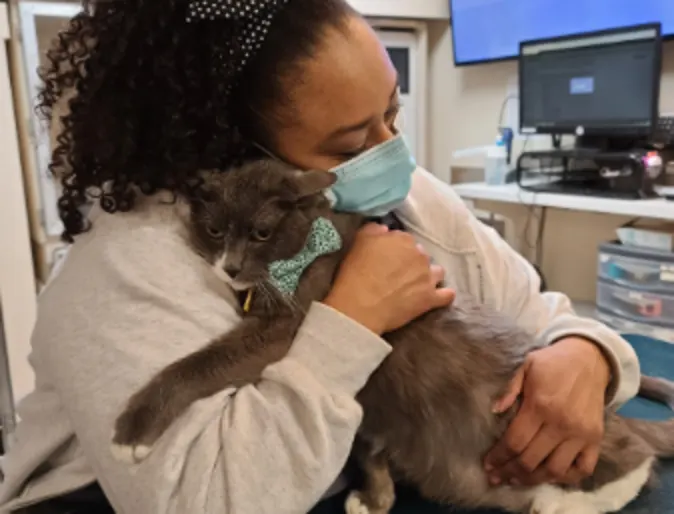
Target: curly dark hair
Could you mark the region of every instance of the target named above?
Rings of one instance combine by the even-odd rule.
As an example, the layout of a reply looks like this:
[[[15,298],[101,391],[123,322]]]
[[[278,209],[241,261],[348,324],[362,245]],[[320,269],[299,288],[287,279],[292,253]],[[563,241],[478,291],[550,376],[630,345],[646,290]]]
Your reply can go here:
[[[64,239],[69,240],[88,229],[89,223],[81,208],[90,201],[98,201],[106,212],[130,211],[138,191],[147,195],[162,189],[187,195],[198,182],[198,170],[211,169],[225,170],[252,151],[251,140],[274,149],[273,131],[278,107],[288,100],[287,89],[301,75],[300,64],[314,55],[326,27],[341,28],[352,11],[345,0],[289,0],[276,14],[263,45],[240,71],[242,49],[237,43],[243,23],[225,19],[186,23],[188,0],[84,0],[84,11],[73,18],[48,52],[48,65],[39,71],[44,84],[39,96],[38,111],[52,123],[57,116],[62,125],[53,150],[50,171],[61,180],[62,192],[58,202],[60,216],[65,226]]]

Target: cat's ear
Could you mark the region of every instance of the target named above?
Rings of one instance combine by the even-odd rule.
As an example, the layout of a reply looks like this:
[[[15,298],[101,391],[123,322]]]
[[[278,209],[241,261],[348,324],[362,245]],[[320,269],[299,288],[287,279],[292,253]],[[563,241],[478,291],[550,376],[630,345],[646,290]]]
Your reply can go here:
[[[298,197],[300,199],[318,194],[328,189],[336,182],[337,178],[335,174],[327,171],[319,170],[310,170],[308,171],[296,171],[293,178],[296,184]]]
[[[220,201],[220,195],[223,190],[222,179],[222,174],[214,170],[203,170],[198,172],[198,180],[195,184],[192,191],[192,200],[202,204],[206,202],[214,203]]]

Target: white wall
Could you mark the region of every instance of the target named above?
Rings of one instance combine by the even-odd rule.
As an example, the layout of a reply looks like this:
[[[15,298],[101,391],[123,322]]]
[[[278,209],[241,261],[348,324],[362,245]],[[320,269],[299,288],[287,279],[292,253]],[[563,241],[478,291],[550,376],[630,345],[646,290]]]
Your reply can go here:
[[[517,63],[512,61],[457,68],[453,64],[451,33],[447,22],[431,22],[429,37],[430,58],[429,62],[430,78],[429,104],[430,170],[447,181],[450,175],[450,167],[479,166],[480,160],[475,158],[458,160],[451,159],[454,150],[490,144],[496,134],[500,107],[508,92],[508,86],[517,80]],[[610,216],[556,210],[548,212],[544,247],[543,270],[552,288],[563,290],[577,300],[591,300],[595,297],[596,268],[596,248],[599,243],[615,237],[614,230],[627,219]],[[665,44],[661,93],[661,112],[674,112],[674,42]],[[513,213],[513,209],[504,208],[503,212]],[[520,139],[515,148],[522,144]]]

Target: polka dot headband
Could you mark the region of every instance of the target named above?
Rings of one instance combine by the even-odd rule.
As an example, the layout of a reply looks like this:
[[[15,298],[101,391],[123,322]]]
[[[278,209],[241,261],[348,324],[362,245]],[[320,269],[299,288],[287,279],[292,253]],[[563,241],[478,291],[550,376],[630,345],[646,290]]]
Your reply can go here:
[[[255,52],[259,50],[266,37],[273,17],[289,0],[192,0],[188,5],[186,21],[190,23],[199,21],[225,19],[241,23],[241,29],[238,33],[236,44],[239,48],[240,57],[237,72],[242,69]],[[229,53],[235,54],[234,48]]]

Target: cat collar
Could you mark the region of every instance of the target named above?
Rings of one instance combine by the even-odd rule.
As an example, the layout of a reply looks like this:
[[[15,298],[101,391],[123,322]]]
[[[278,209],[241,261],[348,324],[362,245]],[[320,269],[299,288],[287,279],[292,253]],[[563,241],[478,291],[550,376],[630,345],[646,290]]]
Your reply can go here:
[[[269,266],[269,282],[282,293],[288,295],[294,294],[298,287],[300,279],[305,270],[319,257],[339,251],[342,247],[342,240],[339,233],[331,221],[324,217],[320,217],[313,221],[311,230],[304,247],[299,253],[290,259],[272,262]]]

